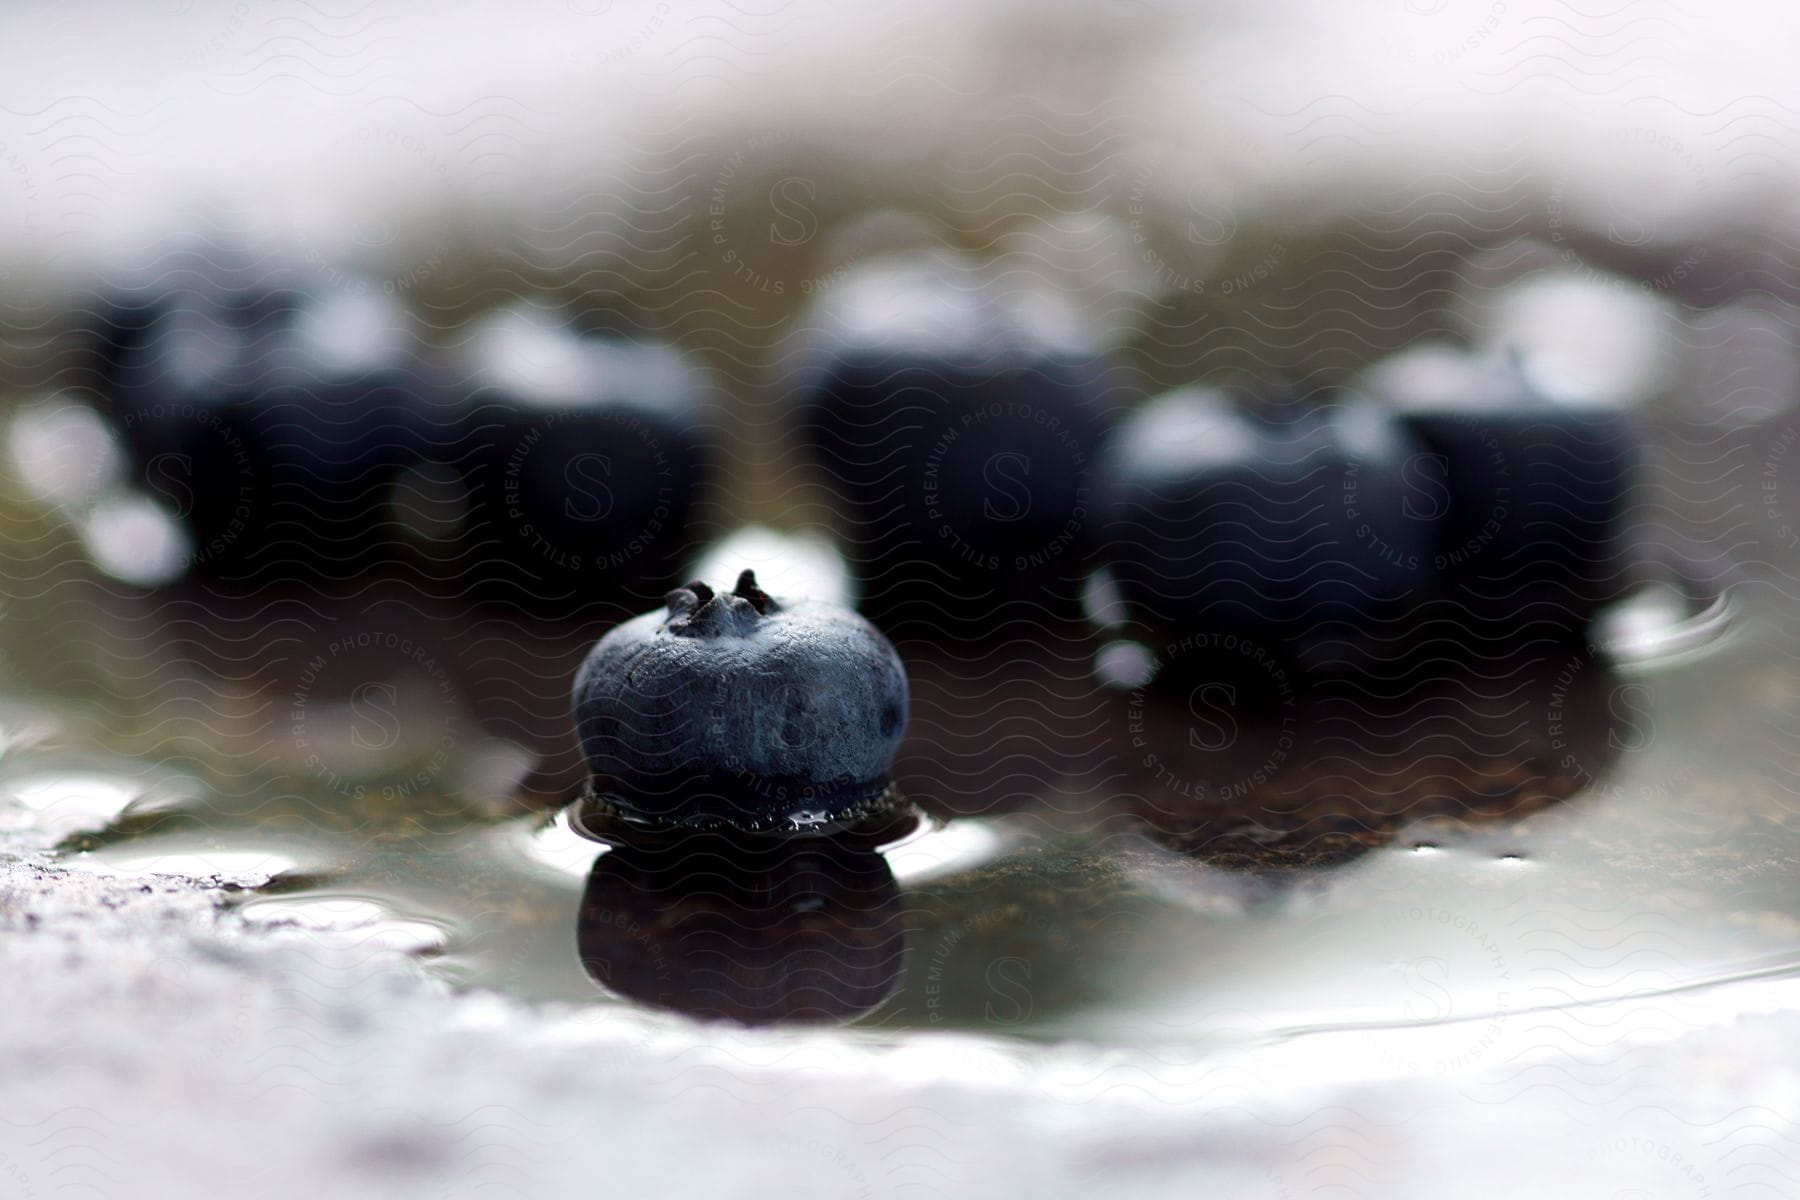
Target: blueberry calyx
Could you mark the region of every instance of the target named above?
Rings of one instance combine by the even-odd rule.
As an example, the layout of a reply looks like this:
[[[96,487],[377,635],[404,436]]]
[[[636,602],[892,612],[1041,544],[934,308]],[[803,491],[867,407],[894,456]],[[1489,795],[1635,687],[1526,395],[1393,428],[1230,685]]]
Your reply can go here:
[[[778,608],[772,597],[758,586],[753,569],[745,569],[740,574],[735,584],[733,594],[748,601],[759,614],[766,615]]]
[[[701,580],[692,581],[668,593],[665,600],[670,616],[666,626],[670,633],[680,636],[704,637],[742,636],[751,632],[763,617],[779,610],[779,605],[758,586],[752,570],[743,570],[732,592],[720,594]]]

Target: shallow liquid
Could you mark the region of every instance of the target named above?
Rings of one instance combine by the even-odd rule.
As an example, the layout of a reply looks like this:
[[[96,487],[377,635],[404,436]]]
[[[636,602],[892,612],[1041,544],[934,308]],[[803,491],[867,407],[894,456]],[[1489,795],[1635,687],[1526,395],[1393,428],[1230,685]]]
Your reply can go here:
[[[888,997],[848,1021],[844,1036],[907,1037],[938,1030],[978,1034],[999,1049],[1066,1039],[1145,1054],[1148,1062],[1280,1061],[1281,1048],[1308,1040],[1302,1075],[1454,1073],[1601,1023],[1675,1027],[1765,1005],[1769,988],[1800,972],[1800,899],[1786,880],[1800,841],[1789,790],[1795,696],[1776,607],[1751,596],[1728,624],[1615,669],[1582,701],[1600,720],[1585,742],[1564,734],[1579,671],[1604,669],[1547,649],[1523,700],[1504,696],[1490,732],[1576,747],[1571,795],[1480,812],[1461,804],[1422,804],[1354,827],[1269,834],[1273,855],[1258,863],[1235,819],[1180,810],[1182,790],[1143,770],[1131,731],[1158,702],[1093,679],[1094,644],[1071,645],[1032,666],[1003,647],[969,661],[903,643],[915,673],[915,714],[898,779],[931,817],[884,853],[897,885],[898,959]],[[156,662],[140,640],[67,636],[123,609],[167,621],[167,604],[75,577],[56,606],[14,602],[6,615],[9,684],[0,788],[66,831],[58,857],[70,869],[219,877],[247,918],[419,959],[452,984],[606,1010],[632,1003],[596,983],[576,952],[577,917],[589,872],[606,848],[578,835],[556,810],[554,780],[529,795],[530,762],[468,714],[452,719],[430,707],[431,670],[391,694],[426,704],[414,724],[458,729],[451,756],[428,736],[401,743],[399,761],[310,762],[304,738],[193,658]],[[949,732],[973,697],[992,718],[978,733],[991,772],[963,771]],[[1356,736],[1313,713],[1303,735],[1316,745]],[[1273,746],[1275,733],[1247,728],[1239,747]],[[1323,805],[1358,805],[1351,791]]]
[[[983,647],[947,647],[891,629],[913,677],[913,713],[894,776],[925,820],[882,852],[881,871],[818,876],[791,895],[765,878],[657,892],[655,870],[603,895],[578,944],[584,889],[607,848],[579,835],[561,809],[582,783],[566,709],[569,678],[585,647],[622,613],[558,625],[495,615],[401,582],[335,596],[233,598],[193,587],[146,593],[95,572],[59,513],[8,488],[0,499],[9,592],[0,621],[0,795],[61,841],[55,856],[68,869],[217,879],[246,920],[418,960],[451,984],[575,1006],[590,1017],[654,1010],[782,1014],[782,988],[821,987],[814,1013],[836,1037],[887,1040],[960,1032],[1006,1063],[1061,1048],[1155,1087],[1242,1061],[1298,1079],[1464,1073],[1551,1044],[1656,1036],[1776,1005],[1800,969],[1795,721],[1800,701],[1790,650],[1800,627],[1780,585],[1747,583],[1731,612],[1651,611],[1610,656],[1519,636],[1480,670],[1435,666],[1426,685],[1357,676],[1323,696],[1313,680],[1264,674],[1242,681],[1260,703],[1229,731],[1121,673],[1118,637],[1003,628]],[[1689,433],[1659,470],[1675,512],[1773,579],[1790,557],[1743,535],[1756,497],[1711,486],[1724,453],[1756,456],[1754,434],[1726,452]],[[698,974],[656,924],[686,912],[726,930]],[[797,937],[848,937],[843,979],[791,971]],[[729,904],[763,905],[733,942]]]

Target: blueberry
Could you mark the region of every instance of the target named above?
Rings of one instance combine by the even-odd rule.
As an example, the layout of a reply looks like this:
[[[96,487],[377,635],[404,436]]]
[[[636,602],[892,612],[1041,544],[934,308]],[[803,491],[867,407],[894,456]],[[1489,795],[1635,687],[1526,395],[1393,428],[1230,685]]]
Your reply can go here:
[[[577,731],[596,791],[625,814],[647,822],[765,829],[849,816],[892,803],[887,773],[906,723],[909,685],[893,646],[871,624],[847,609],[818,601],[773,599],[746,570],[728,594],[696,581],[668,594],[666,610],[643,614],[614,629],[596,644],[575,675],[574,702]]]
[[[1618,397],[1565,395],[1554,401],[1532,386],[1510,358],[1478,356],[1444,344],[1424,344],[1384,360],[1365,372],[1363,387],[1399,413],[1404,424],[1429,448],[1412,502],[1439,515],[1445,530],[1433,563],[1462,606],[1477,618],[1518,621],[1532,616],[1578,632],[1601,605],[1617,597],[1628,581],[1633,553],[1629,529],[1642,456],[1639,437]]]
[[[270,461],[271,534],[287,545],[295,541],[325,549],[328,563],[382,560],[392,554],[391,530],[370,539],[371,518],[394,499],[392,487],[402,469],[441,451],[458,430],[459,408],[436,384],[420,361],[413,317],[390,297],[331,290],[306,299],[287,313],[282,334],[264,360],[266,384],[257,413],[257,439]]]
[[[284,290],[274,281],[279,272],[265,262],[255,261],[236,247],[198,239],[180,238],[150,246],[144,260],[126,265],[124,269],[99,282],[75,304],[82,381],[108,408],[126,361],[149,340],[151,327],[169,311],[184,308],[218,312],[256,308]]]
[[[342,577],[386,555],[382,536],[371,537],[371,511],[379,512],[397,472],[453,428],[449,414],[434,407],[417,359],[411,318],[389,299],[346,291],[305,292],[263,287],[237,292],[190,290],[145,307],[105,369],[104,401],[132,454],[137,480],[191,527],[194,568],[225,577]]]
[[[899,888],[883,856],[868,846],[839,838],[744,839],[702,834],[628,842],[600,856],[592,870],[579,913],[576,938],[583,965],[596,982],[629,998],[699,1016],[759,1024],[781,1021],[843,1020],[868,1011],[893,994],[905,954]]]
[[[136,292],[112,305],[101,315],[99,402],[116,426],[129,452],[133,479],[187,523],[202,563],[223,563],[228,546],[246,552],[252,537],[248,525],[266,513],[267,471],[251,431],[261,381],[256,356],[277,337],[277,314],[292,302],[291,296],[266,290],[232,293],[190,286],[153,298]]]
[[[562,315],[531,304],[518,304],[493,314],[480,324],[466,348],[468,370],[462,385],[471,395],[466,461],[473,502],[472,533],[490,561],[485,570],[501,577],[506,595],[516,602],[604,596],[642,600],[661,593],[675,580],[687,545],[694,498],[706,475],[710,437],[702,419],[703,376],[678,350],[661,342],[581,334]]]
[[[1240,405],[1218,390],[1187,389],[1164,395],[1143,406],[1120,428],[1103,457],[1098,491],[1106,518],[1107,556],[1123,609],[1134,620],[1163,631],[1237,632],[1277,644],[1329,621],[1368,623],[1405,609],[1429,584],[1433,525],[1407,509],[1402,471],[1419,448],[1383,411],[1348,393],[1317,404],[1290,397]]]
[[[928,259],[873,263],[833,285],[814,309],[797,389],[798,419],[811,455],[837,500],[850,555],[862,580],[865,609],[886,617],[920,615],[941,624],[987,623],[999,603],[1018,599],[1049,607],[1072,608],[1092,545],[1090,483],[1092,459],[1107,422],[1115,377],[1104,358],[1039,308],[1040,297],[1008,291],[961,268]]]

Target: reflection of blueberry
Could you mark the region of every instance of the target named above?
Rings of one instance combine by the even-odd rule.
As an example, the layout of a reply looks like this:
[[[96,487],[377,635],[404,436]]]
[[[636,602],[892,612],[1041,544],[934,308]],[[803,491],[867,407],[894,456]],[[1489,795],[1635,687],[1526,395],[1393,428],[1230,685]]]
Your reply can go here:
[[[1653,700],[1644,684],[1613,676],[1591,651],[1522,646],[1508,636],[1503,664],[1452,642],[1370,688],[1361,676],[1298,680],[1292,705],[1257,710],[1255,693],[1216,698],[1216,708],[1183,705],[1168,695],[1130,702],[1131,750],[1119,760],[1124,774],[1114,792],[1159,838],[1214,865],[1259,873],[1340,865],[1408,833],[1418,836],[1467,838],[1481,830],[1492,831],[1607,782],[1623,750],[1648,738]]]
[[[1426,345],[1389,358],[1365,373],[1365,389],[1397,411],[1436,459],[1437,483],[1416,497],[1428,504],[1434,491],[1443,501],[1445,530],[1434,565],[1455,586],[1457,599],[1480,615],[1518,618],[1527,612],[1579,628],[1599,605],[1617,596],[1626,580],[1630,550],[1626,532],[1642,450],[1627,414],[1615,404],[1549,400],[1531,388],[1509,361],[1476,357],[1448,345]]]
[[[342,290],[315,294],[262,287],[239,291],[189,289],[134,308],[131,323],[118,323],[102,384],[103,404],[122,431],[138,466],[139,481],[192,526],[198,569],[236,577],[253,568],[260,577],[338,575],[386,552],[379,538],[370,538],[370,511],[379,511],[397,471],[450,429],[451,418],[433,408],[417,364],[411,318],[392,300]]]
[[[793,826],[854,814],[887,802],[889,765],[901,739],[908,702],[907,676],[893,648],[873,626],[849,610],[812,600],[775,600],[758,589],[753,572],[745,571],[730,594],[694,582],[669,594],[666,610],[643,614],[614,629],[597,643],[575,675],[574,698],[577,731],[597,792],[629,816],[652,822],[761,828]]]
[[[577,938],[582,964],[597,982],[630,998],[701,1016],[757,1024],[777,1021],[842,1020],[861,1014],[888,998],[898,982],[905,947],[898,886],[883,856],[871,848],[837,838],[743,839],[700,835],[630,842],[601,855],[592,870],[578,919]]]
[[[812,339],[799,385],[800,419],[813,457],[841,504],[850,554],[863,578],[864,607],[888,615],[917,600],[921,616],[981,619],[1000,599],[1070,600],[1091,545],[1089,485],[1093,454],[1105,422],[1112,376],[1102,358],[1035,307],[1036,300],[940,263],[874,263],[829,289],[811,316]]]
[[[582,335],[551,310],[520,303],[482,321],[468,346],[468,371],[461,385],[471,394],[466,463],[474,496],[473,535],[506,565],[512,600],[566,595],[578,585],[583,598],[599,592],[643,598],[657,594],[675,579],[687,538],[693,496],[706,468],[706,437],[701,418],[701,376],[676,349],[661,343]]]
[[[1217,391],[1183,390],[1150,401],[1124,424],[1110,443],[1099,473],[1110,569],[1129,616],[1146,624],[1172,630],[1234,631],[1273,638],[1288,638],[1324,621],[1363,620],[1415,599],[1429,581],[1433,526],[1405,512],[1401,469],[1418,448],[1386,415],[1359,397],[1313,405],[1290,399],[1241,409]]]

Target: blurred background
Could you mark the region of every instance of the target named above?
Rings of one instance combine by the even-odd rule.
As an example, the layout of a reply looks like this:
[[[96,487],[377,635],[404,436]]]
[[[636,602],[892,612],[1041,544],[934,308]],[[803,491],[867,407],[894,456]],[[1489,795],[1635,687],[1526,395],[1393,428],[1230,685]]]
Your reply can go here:
[[[1416,0],[1349,6],[1110,3],[863,6],[605,3],[547,6],[525,21],[495,6],[171,4],[25,6],[5,14],[8,63],[0,219],[15,337],[43,305],[182,228],[199,226],[336,271],[356,267],[428,308],[441,326],[525,288],[627,307],[750,369],[786,311],[888,239],[935,238],[1082,281],[1103,308],[1143,296],[1162,330],[1164,370],[1189,376],[1212,365],[1203,329],[1252,326],[1268,344],[1338,362],[1408,338],[1437,318],[1459,259],[1530,236],[1597,268],[1625,267],[1663,293],[1713,305],[1733,286],[1791,300],[1777,263],[1794,217],[1793,84],[1780,6],[1641,4],[1589,11],[1569,4]],[[900,210],[925,228],[859,227],[870,210]]]
[[[1686,370],[1721,379],[1720,355],[1747,346],[1758,385],[1792,371],[1794,91],[1780,6],[1621,6],[1410,0],[1332,8],[1119,2],[922,5],[571,3],[519,17],[503,6],[146,4],[25,6],[6,14],[7,75],[0,208],[8,379],[25,388],[56,378],[72,303],[154,260],[180,232],[299,267],[302,280],[373,288],[416,306],[441,342],[475,314],[520,294],[559,298],[702,354],[731,395],[721,417],[746,447],[728,484],[746,518],[771,515],[769,443],[780,412],[778,347],[792,315],[863,259],[927,243],[954,246],[1079,299],[1088,331],[1125,348],[1145,391],[1257,366],[1330,380],[1420,336],[1496,319],[1476,297],[1511,275],[1552,265],[1670,302],[1685,345],[1645,351],[1614,324],[1601,334],[1614,372],[1650,372],[1629,385],[1666,393]],[[1778,403],[1736,376],[1676,401],[1703,416]]]

